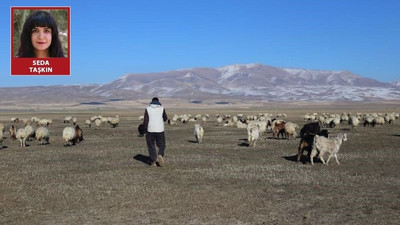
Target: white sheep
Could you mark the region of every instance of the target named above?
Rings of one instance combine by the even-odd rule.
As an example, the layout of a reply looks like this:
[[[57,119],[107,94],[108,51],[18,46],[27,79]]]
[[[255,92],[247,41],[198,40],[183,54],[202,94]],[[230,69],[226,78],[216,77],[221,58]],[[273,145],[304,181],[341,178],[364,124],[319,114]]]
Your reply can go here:
[[[247,129],[248,135],[248,139],[249,147],[254,147],[256,146],[256,142],[258,139],[260,135],[259,128],[258,124],[254,123],[249,123]]]
[[[72,121],[72,116],[67,116],[64,118],[64,122],[62,123],[70,123],[71,119]]]
[[[101,119],[96,119],[95,121],[96,129],[95,127],[96,130],[99,129],[102,123]]]
[[[222,117],[218,117],[217,120],[218,125],[221,125],[223,120]]]
[[[32,138],[33,140],[35,136],[35,131],[33,127],[29,125],[26,125],[24,129],[25,129],[26,133],[26,136],[28,137],[26,137],[28,141]]]
[[[85,123],[87,127],[91,127],[91,120],[86,120]]]
[[[63,140],[65,140],[65,142],[64,146],[68,146],[72,143],[73,144],[75,144],[76,135],[75,128],[71,127],[65,127],[63,131]]]
[[[377,116],[379,117],[374,118],[372,125],[374,126],[378,124],[381,125],[385,124],[385,121],[383,117],[381,116]]]
[[[349,124],[351,124],[353,129],[359,125],[359,121],[358,117],[354,116],[351,116],[349,120]]]
[[[297,135],[297,134],[295,129],[300,127],[296,124],[291,122],[287,122],[284,126],[285,127],[285,131],[287,139],[288,141],[290,138],[291,135],[295,140]]]
[[[194,131],[194,135],[197,143],[201,144],[202,142],[203,137],[204,133],[204,131],[203,127],[199,124],[196,123],[195,126]]]
[[[41,120],[37,117],[32,117],[31,120],[31,122],[36,123],[37,123]]]
[[[75,117],[72,118],[73,125],[76,125],[77,123],[77,118]]]
[[[340,164],[337,158],[337,154],[340,148],[343,141],[347,141],[347,137],[346,133],[340,133],[334,138],[327,138],[323,136],[315,135],[314,140],[313,146],[310,157],[311,163],[313,166],[314,164],[313,159],[317,154],[319,151],[319,157],[323,164],[327,165],[331,157],[334,156],[336,160],[337,164]],[[329,153],[329,156],[325,164],[323,157],[325,153]]]
[[[19,128],[21,129],[18,129],[16,133],[16,137],[20,142],[20,147],[26,147],[26,140],[27,136],[26,132],[24,128]]]
[[[49,130],[45,127],[40,127],[36,129],[35,133],[35,137],[38,142],[39,145],[45,144],[49,144]]]
[[[118,115],[115,116],[117,117],[109,117],[107,118],[107,122],[111,124],[113,128],[117,127],[119,124],[119,122],[120,120]]]
[[[236,126],[237,128],[241,128],[242,129],[247,128],[247,124],[240,122],[242,121],[237,121]]]

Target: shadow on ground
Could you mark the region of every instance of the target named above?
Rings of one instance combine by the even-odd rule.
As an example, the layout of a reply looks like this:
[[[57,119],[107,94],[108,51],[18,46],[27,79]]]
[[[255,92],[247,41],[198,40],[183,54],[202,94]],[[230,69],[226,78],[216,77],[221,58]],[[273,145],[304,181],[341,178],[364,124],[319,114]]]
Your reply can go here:
[[[134,156],[133,159],[134,159],[148,165],[150,164],[150,158],[151,157],[140,154],[138,154]]]

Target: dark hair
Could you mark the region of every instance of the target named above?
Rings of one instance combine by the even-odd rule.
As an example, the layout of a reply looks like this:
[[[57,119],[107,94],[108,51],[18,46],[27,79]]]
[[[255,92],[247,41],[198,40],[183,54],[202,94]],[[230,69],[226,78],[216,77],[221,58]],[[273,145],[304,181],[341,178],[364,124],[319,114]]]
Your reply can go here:
[[[160,100],[156,97],[153,97],[152,100],[152,102],[158,101],[157,102]]]
[[[20,57],[36,57],[34,51],[31,39],[32,31],[35,27],[46,27],[51,28],[52,34],[52,39],[51,44],[49,47],[49,57],[65,57],[62,48],[59,37],[58,27],[56,21],[49,12],[45,11],[34,11],[29,15],[24,24],[21,34],[20,41],[20,45],[17,56]]]

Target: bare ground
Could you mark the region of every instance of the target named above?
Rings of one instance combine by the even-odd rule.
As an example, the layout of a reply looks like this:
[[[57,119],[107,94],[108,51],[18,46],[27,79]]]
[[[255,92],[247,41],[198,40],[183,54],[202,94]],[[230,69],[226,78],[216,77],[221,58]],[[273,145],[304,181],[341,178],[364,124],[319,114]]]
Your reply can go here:
[[[137,136],[138,116],[143,114],[144,109],[111,111],[82,110],[75,112],[48,111],[26,112],[0,112],[0,121],[9,127],[11,117],[29,118],[33,116],[53,119],[53,126],[49,128],[51,137],[49,145],[39,146],[36,141],[28,141],[28,147],[20,148],[17,141],[11,141],[7,132],[0,155],[0,224],[397,224],[400,219],[400,177],[399,173],[400,121],[380,127],[359,127],[353,130],[346,123],[329,131],[333,136],[340,132],[348,132],[348,141],[343,144],[339,154],[340,165],[336,164],[334,158],[327,167],[316,159],[316,165],[311,166],[304,155],[301,163],[295,162],[299,140],[273,140],[270,133],[262,137],[254,148],[247,147],[247,135],[246,130],[229,127],[216,126],[215,113],[235,113],[255,114],[259,112],[288,113],[287,121],[296,122],[301,126],[305,123],[301,117],[306,111],[303,106],[281,107],[274,111],[273,107],[264,108],[188,109],[167,109],[169,115],[185,113],[208,113],[212,116],[211,120],[203,124],[205,131],[204,144],[194,143],[193,123],[170,126],[166,125],[166,166],[154,168],[145,164],[148,154],[144,138]],[[83,129],[85,142],[65,148],[61,136],[64,127],[63,118],[68,115],[76,116]],[[347,106],[338,107],[324,105],[313,107],[311,112],[400,112],[399,106],[378,107],[364,105],[360,108]],[[97,114],[108,116],[120,115],[120,126],[115,129],[105,125],[99,130],[83,127],[83,121]]]

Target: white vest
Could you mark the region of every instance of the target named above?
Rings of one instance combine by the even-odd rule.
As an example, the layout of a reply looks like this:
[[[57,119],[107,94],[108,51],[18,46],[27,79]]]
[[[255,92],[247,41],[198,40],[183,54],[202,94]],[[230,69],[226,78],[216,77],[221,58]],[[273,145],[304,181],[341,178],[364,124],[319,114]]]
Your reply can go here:
[[[147,108],[146,107],[149,118],[149,121],[147,129],[148,132],[155,132],[157,133],[164,132],[164,125],[163,116],[164,108],[160,105],[151,104]]]

